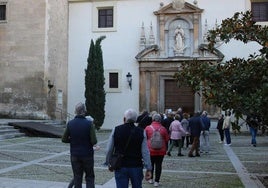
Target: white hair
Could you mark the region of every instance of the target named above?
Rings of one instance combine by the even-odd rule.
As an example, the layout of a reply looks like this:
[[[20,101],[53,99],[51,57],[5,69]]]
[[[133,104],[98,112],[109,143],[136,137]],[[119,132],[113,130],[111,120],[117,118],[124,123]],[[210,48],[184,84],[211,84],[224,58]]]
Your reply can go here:
[[[132,109],[129,109],[125,111],[124,116],[126,122],[128,123],[132,123],[136,122],[137,118],[138,115],[136,111]]]
[[[152,116],[152,120],[157,122],[161,122],[162,118],[160,114],[157,113]]]
[[[75,114],[80,115],[85,115],[86,111],[86,108],[84,104],[80,102],[81,103],[78,103],[75,107]]]

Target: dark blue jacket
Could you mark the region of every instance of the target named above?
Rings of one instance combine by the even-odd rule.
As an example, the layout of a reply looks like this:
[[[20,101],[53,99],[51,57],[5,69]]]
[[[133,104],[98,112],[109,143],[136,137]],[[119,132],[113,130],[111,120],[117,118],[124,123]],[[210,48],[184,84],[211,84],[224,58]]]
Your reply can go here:
[[[190,118],[189,121],[189,127],[191,136],[198,137],[199,137],[202,130],[202,125],[200,116],[194,116]]]
[[[79,157],[83,157],[92,156],[93,154],[93,145],[95,145],[97,141],[95,136],[95,132],[94,127],[92,122],[88,120],[83,116],[76,116],[74,119],[69,121],[66,129],[62,139],[63,142],[70,142],[70,149],[71,155]]]
[[[206,116],[202,116],[201,118],[203,122],[203,127],[204,125],[203,130],[209,130],[211,125],[210,119]]]
[[[143,167],[142,158],[141,148],[144,136],[144,130],[141,128],[135,126],[134,123],[126,123],[115,127],[114,136],[114,141],[115,153],[119,153],[123,154],[124,152],[124,155],[122,163],[122,167]],[[125,151],[125,147],[129,138],[130,137],[130,139],[128,146]],[[132,135],[130,136],[130,135],[132,130]]]

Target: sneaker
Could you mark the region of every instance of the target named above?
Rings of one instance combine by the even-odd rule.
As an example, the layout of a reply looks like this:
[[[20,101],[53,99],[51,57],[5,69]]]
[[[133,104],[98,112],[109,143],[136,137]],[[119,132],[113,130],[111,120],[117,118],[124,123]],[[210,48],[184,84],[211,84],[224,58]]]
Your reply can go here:
[[[154,182],[154,187],[158,187],[159,186],[159,182]]]
[[[230,144],[226,144],[229,146],[231,146],[231,142]]]
[[[166,155],[171,156],[171,153],[169,152],[166,153],[168,154]]]
[[[184,156],[184,155],[180,153],[176,156]]]
[[[224,142],[220,141],[219,141],[220,144]]]
[[[148,182],[149,184],[153,184],[153,182],[154,184],[153,179],[152,179],[148,180]]]
[[[200,154],[197,154],[194,156],[199,157],[200,157]]]

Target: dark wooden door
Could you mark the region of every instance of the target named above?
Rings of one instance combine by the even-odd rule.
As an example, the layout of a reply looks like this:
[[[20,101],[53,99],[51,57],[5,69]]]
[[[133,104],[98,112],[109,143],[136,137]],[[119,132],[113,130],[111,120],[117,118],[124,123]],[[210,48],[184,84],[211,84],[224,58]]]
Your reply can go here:
[[[183,109],[183,112],[191,113],[194,112],[194,94],[192,90],[190,88],[186,87],[178,87],[176,81],[174,80],[165,80],[165,109],[171,109],[174,111],[175,111],[180,107],[184,108]]]

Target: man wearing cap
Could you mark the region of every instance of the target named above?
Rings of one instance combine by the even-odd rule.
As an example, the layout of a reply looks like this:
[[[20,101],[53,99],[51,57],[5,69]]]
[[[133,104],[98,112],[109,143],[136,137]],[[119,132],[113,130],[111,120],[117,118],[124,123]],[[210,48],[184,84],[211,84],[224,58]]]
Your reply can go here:
[[[76,115],[74,119],[69,121],[66,128],[62,138],[62,142],[66,143],[70,143],[71,162],[74,178],[74,184],[76,188],[82,188],[82,182],[83,174],[85,171],[86,188],[95,188],[94,160],[93,156],[94,154],[93,147],[97,142],[94,125],[91,120],[90,122],[85,116],[86,112],[86,106],[82,103],[78,103],[75,108],[75,113]]]

